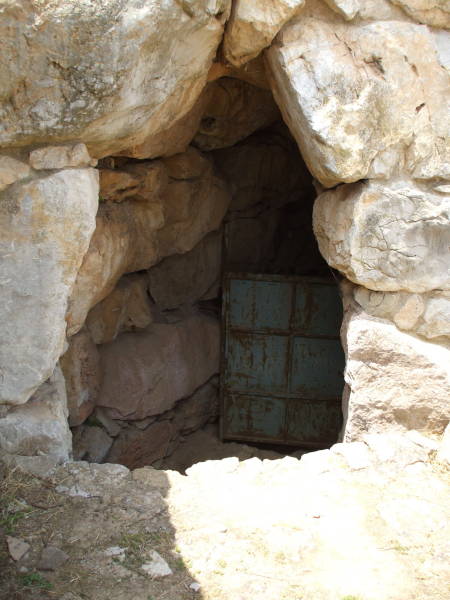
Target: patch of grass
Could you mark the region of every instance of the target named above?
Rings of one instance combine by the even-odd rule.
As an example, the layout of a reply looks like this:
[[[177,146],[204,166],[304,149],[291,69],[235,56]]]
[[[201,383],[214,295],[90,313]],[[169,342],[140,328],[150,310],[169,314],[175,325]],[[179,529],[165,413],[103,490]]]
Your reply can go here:
[[[32,507],[19,499],[19,495],[30,484],[22,479],[16,471],[12,470],[6,474],[4,478],[0,483],[0,527],[4,530],[7,535],[14,534],[17,523],[27,516],[27,514],[33,511]]]
[[[27,512],[30,512],[30,510],[19,510],[14,512],[10,512],[6,510],[4,514],[0,518],[0,527],[4,529],[5,533],[8,535],[12,535],[18,522],[26,516]]]
[[[149,536],[144,533],[137,533],[135,534],[124,534],[119,542],[119,546],[127,549],[130,554],[142,554],[145,550],[149,542]]]
[[[156,546],[173,546],[174,542],[174,538],[173,534],[163,529],[158,530],[148,534],[150,539],[151,543]]]
[[[175,569],[178,570],[186,570],[187,568],[183,559],[184,558],[178,557],[173,561]]]
[[[38,589],[49,590],[53,588],[52,584],[40,574],[36,572],[32,572],[19,575],[18,579],[20,583],[23,587]]]
[[[341,600],[364,600],[359,596],[351,595],[347,595],[343,597],[342,596]]]
[[[143,532],[142,533],[128,534],[124,534],[119,540],[118,545],[126,549],[125,559],[121,561],[122,565],[129,570],[138,571],[144,560],[148,549],[149,549],[149,535]]]

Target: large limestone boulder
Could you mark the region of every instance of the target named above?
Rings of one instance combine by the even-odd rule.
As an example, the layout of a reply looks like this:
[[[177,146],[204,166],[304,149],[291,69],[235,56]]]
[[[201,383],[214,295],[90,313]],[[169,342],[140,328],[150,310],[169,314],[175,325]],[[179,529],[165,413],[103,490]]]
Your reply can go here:
[[[227,25],[223,46],[225,58],[233,65],[239,66],[254,58],[265,48],[270,45],[276,35],[287,21],[304,6],[305,0],[247,0],[234,0],[230,19]]]
[[[433,27],[450,29],[450,6],[447,0],[391,0],[393,4],[397,5],[403,9],[408,15],[418,22],[433,26]]]
[[[450,417],[450,406],[448,400],[448,392],[450,384],[450,345],[431,343],[399,330],[394,324],[386,320],[370,316],[352,302],[348,302],[341,334],[347,358],[345,377],[348,388],[344,398],[344,409],[346,420],[344,427],[344,441],[360,440],[365,432],[377,433],[412,429],[432,434],[442,433]]]
[[[441,65],[435,37],[426,27],[398,20],[360,22],[351,26],[318,3],[314,3],[285,26],[267,53],[269,69],[275,98],[311,172],[323,185],[330,187],[340,182],[353,182],[367,177],[383,179],[404,170],[415,178],[450,177],[450,116],[445,99],[450,97],[450,80],[448,72]]]
[[[156,232],[165,224],[162,206],[157,202],[139,202],[127,201],[120,204],[112,203],[102,203],[97,214],[96,227],[92,240],[77,277],[70,300],[67,315],[68,335],[73,335],[81,328],[91,307],[111,293],[117,282],[124,273],[146,268],[158,261],[159,256]]]
[[[173,114],[179,119],[191,109],[205,85],[209,68],[222,36],[223,24],[229,13],[230,0],[195,0],[188,2],[165,2],[133,0],[107,0],[101,3],[70,0],[47,2],[30,2],[20,0],[0,4],[0,38],[2,42],[2,59],[0,67],[0,96],[6,100],[2,103],[0,143],[5,146],[26,145],[43,141],[83,140],[97,158],[142,143],[152,134],[157,134],[173,126]]]
[[[46,171],[4,189],[0,201],[0,301],[2,308],[0,346],[0,367],[2,383],[0,387],[0,403],[20,404],[26,402],[39,385],[49,378],[63,349],[66,326],[64,318],[75,279],[95,228],[95,216],[98,204],[98,173],[92,168],[72,168],[54,172]]]
[[[160,259],[176,253],[184,253],[192,249],[206,234],[219,228],[230,204],[230,197],[227,185],[216,173],[212,161],[191,147],[188,152],[163,160],[169,179],[169,184],[164,191],[163,202],[165,221],[164,226],[158,234],[159,254]]]
[[[84,329],[70,339],[69,347],[60,360],[61,368],[65,379],[70,426],[77,426],[84,422],[94,409],[99,393],[101,382],[100,360],[98,350],[91,337],[88,330]]]
[[[334,11],[342,16],[347,20],[353,19],[357,14],[360,7],[360,0],[325,0],[326,4]]]
[[[115,154],[119,156],[133,157],[140,159],[144,159],[162,157],[167,157],[187,151],[189,145],[198,131],[203,116],[210,100],[212,89],[207,85],[193,106],[186,114],[181,117],[176,119],[168,128],[158,133],[150,133],[148,137],[142,141],[138,134],[137,143]]]
[[[148,273],[149,289],[151,296],[161,310],[173,309],[185,304],[192,304],[204,296],[219,278],[221,273],[222,239],[222,232],[218,231],[210,234],[204,238],[189,252],[168,257],[150,269]]]
[[[90,333],[95,344],[101,344],[113,341],[120,332],[146,328],[153,321],[154,313],[147,291],[148,282],[145,275],[131,274],[121,278],[112,292],[89,312],[86,322],[86,326]]]
[[[373,316],[391,320],[400,329],[406,330],[428,338],[450,337],[450,292],[436,291],[425,294],[413,294],[406,292],[378,292],[357,286],[353,290],[354,298],[365,311]]]
[[[156,422],[152,424],[144,431],[131,427],[122,431],[120,435],[116,438],[105,460],[110,463],[118,463],[126,466],[131,469],[141,468],[149,465],[163,458],[167,455],[172,437],[175,432],[170,421],[166,420],[160,422]]]
[[[189,251],[209,232],[218,228],[227,210],[230,199],[225,183],[215,174],[212,162],[191,147],[188,152],[163,160],[126,166],[122,171],[131,176],[129,180],[122,177],[129,187],[122,187],[117,183],[118,202],[110,201],[101,203],[97,217],[97,226],[89,249],[79,272],[71,299],[67,316],[69,336],[76,333],[82,326],[90,309],[110,294],[123,274],[149,268],[166,256]],[[108,183],[108,199],[112,200],[116,197],[109,178]]]
[[[100,346],[101,360],[104,377],[98,404],[109,409],[109,413],[113,418],[137,420],[164,412],[172,408],[176,401],[189,396],[219,370],[220,329],[218,321],[209,317],[196,315],[174,324],[153,324],[143,332],[121,334],[114,342]]]
[[[68,460],[72,447],[72,438],[67,420],[68,412],[64,378],[59,367],[56,367],[55,371],[48,380],[41,385],[27,403],[10,408],[5,414],[0,414],[0,449],[12,454],[24,456],[47,455],[62,460]]]
[[[193,143],[202,150],[208,151],[219,148],[230,147],[259,129],[268,126],[281,117],[270,90],[257,87],[245,81],[228,77],[223,77],[209,86],[209,100],[206,106],[196,135]]]
[[[325,192],[317,198],[314,208],[314,229],[321,253],[329,264],[343,273],[352,281],[373,290],[423,292],[436,289],[450,290],[448,250],[450,242],[450,194],[432,191],[427,187],[404,180],[396,180],[386,184],[376,181],[340,186],[334,190]]]
[[[30,166],[25,162],[12,156],[4,155],[0,155],[0,192],[2,191],[15,182],[28,177],[30,173]]]

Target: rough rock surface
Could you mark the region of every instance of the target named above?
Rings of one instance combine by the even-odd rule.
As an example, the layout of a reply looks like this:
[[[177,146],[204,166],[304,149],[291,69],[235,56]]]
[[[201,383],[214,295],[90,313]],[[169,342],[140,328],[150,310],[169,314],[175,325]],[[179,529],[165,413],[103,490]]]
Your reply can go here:
[[[405,12],[407,14],[417,21],[434,27],[450,29],[450,6],[446,0],[390,0],[395,4],[401,7]]]
[[[89,312],[86,321],[86,325],[95,343],[100,344],[113,341],[120,332],[146,328],[153,320],[153,314],[154,310],[148,297],[147,288],[148,283],[145,275],[131,274],[121,278],[112,292]]]
[[[153,267],[148,271],[149,289],[152,298],[161,310],[174,309],[183,304],[192,304],[204,296],[220,278],[221,268],[222,232],[213,232],[204,238],[189,252],[168,257]]]
[[[66,394],[64,378],[59,367],[57,367],[49,379],[40,386],[27,403],[10,408],[5,415],[0,415],[0,449],[8,453],[23,456],[47,455],[58,459],[67,460],[71,454],[72,446],[72,437],[67,420],[68,415]]]
[[[142,467],[164,458],[169,452],[169,447],[174,431],[170,422],[167,420],[151,423],[144,431],[134,428],[129,428],[121,432],[115,440],[111,449],[106,457],[106,461],[110,463],[120,463],[132,469]]]
[[[226,59],[235,66],[239,66],[254,58],[265,48],[270,44],[283,25],[287,22],[303,7],[305,0],[273,0],[269,2],[265,0],[235,0],[233,4],[230,19],[227,25],[224,41],[224,54]]]
[[[450,264],[448,258],[448,248],[450,244],[450,194],[434,192],[432,188],[405,180],[396,180],[386,183],[372,180],[367,182],[342,186],[322,194],[316,200],[314,210],[314,230],[322,254],[329,264],[343,273],[350,280],[373,290],[386,291],[406,290],[412,292],[425,292],[435,289],[450,290]]]
[[[0,192],[18,180],[28,177],[30,173],[30,166],[24,162],[11,156],[4,155],[0,155]]]
[[[442,433],[450,418],[450,409],[447,392],[450,388],[450,344],[434,344],[401,331],[392,323],[386,320],[370,316],[354,303],[347,301],[346,311],[341,332],[347,359],[345,373],[345,378],[348,388],[344,396],[344,441],[360,440],[364,433],[414,429],[435,434]]]
[[[270,90],[256,87],[242,80],[225,77],[210,85],[208,104],[205,108],[199,128],[193,142],[199,149],[207,151],[231,146],[248,136],[258,129],[268,126],[281,117]]]
[[[102,463],[110,450],[113,440],[102,427],[89,424],[84,426],[78,427],[73,430],[73,455],[75,460],[84,460],[93,463]]]
[[[84,596],[98,600],[148,600],[149,596],[171,600],[193,600],[192,585],[200,586],[199,597],[209,600],[225,600],[247,598],[327,600],[349,598],[394,600],[414,598],[438,600],[448,597],[449,561],[447,522],[450,518],[448,499],[448,475],[434,465],[428,448],[404,436],[373,435],[362,443],[339,444],[328,450],[306,454],[299,460],[289,457],[278,460],[251,459],[239,462],[237,458],[203,462],[188,470],[187,476],[143,467],[131,473],[123,466],[71,463],[47,472],[44,482],[30,478],[19,499],[12,499],[10,511],[36,501],[58,502],[58,510],[32,508],[26,519],[19,520],[15,535],[30,542],[28,567],[34,569],[51,534],[52,542],[71,558],[55,572],[44,573],[53,586],[54,595],[65,600],[79,600]],[[142,568],[157,551],[174,573],[162,579],[148,577]],[[17,576],[16,567],[7,562],[1,571],[4,578],[0,599],[14,598]],[[70,583],[77,576],[77,587]]]
[[[213,153],[214,159],[224,177],[228,183],[231,195],[230,211],[242,211],[252,206],[258,205],[268,205],[274,208],[293,201],[302,201],[303,197],[311,193],[311,176],[303,163],[300,155],[295,147],[295,143],[284,128],[279,126],[274,127],[258,132],[232,147],[218,150]]]
[[[119,279],[124,273],[147,269],[166,256],[189,251],[208,233],[218,228],[227,210],[230,199],[224,182],[215,174],[211,161],[191,147],[187,152],[161,161],[153,161],[130,166],[130,173],[138,177],[140,183],[129,182],[132,197],[122,201],[101,203],[97,219],[97,226],[89,248],[78,275],[70,301],[67,317],[69,336],[79,330],[86,319],[88,311],[111,292]],[[121,200],[125,191],[121,190]]]
[[[96,166],[96,161],[92,160],[85,145],[81,143],[72,145],[54,146],[47,146],[33,150],[30,154],[30,164],[33,169],[40,170],[45,170],[62,169],[70,167],[83,167]]]
[[[357,14],[360,7],[360,0],[325,0],[326,4],[333,10],[342,16],[347,20],[353,19]]]
[[[100,350],[103,372],[103,382],[98,404],[111,409],[110,414],[119,418],[140,419],[161,413],[172,408],[176,401],[189,396],[219,370],[219,351],[220,335],[218,322],[210,317],[195,315],[174,324],[153,324],[146,330],[135,334],[123,333],[112,343],[103,345]]]
[[[70,426],[77,426],[84,422],[92,412],[96,404],[101,384],[100,357],[96,346],[88,330],[84,329],[70,339],[68,349],[60,359],[60,365],[64,376],[66,387]]]
[[[173,2],[107,0],[101,3],[58,0],[54,2],[8,2],[2,4],[0,17],[3,57],[0,74],[1,96],[8,100],[2,104],[0,144],[12,146],[35,143],[78,139],[86,143],[95,156],[104,156],[139,143],[171,126],[174,113],[180,118],[191,109],[205,85],[209,68],[223,33],[222,21],[229,15],[229,0]]]
[[[98,200],[98,176],[94,170],[73,168],[54,172],[15,184],[3,191],[0,202],[0,300],[2,307],[2,321],[0,341],[0,359],[2,384],[0,388],[0,402],[19,404],[27,401],[33,392],[50,376],[63,349],[66,326],[64,317],[77,273],[88,247],[94,229]]]
[[[350,27],[331,12],[329,17],[314,14],[314,5],[312,11],[305,11],[287,24],[267,53],[274,94],[285,120],[297,141],[307,164],[313,175],[327,187],[343,182],[352,182],[366,177],[385,178],[403,171],[411,174],[415,178],[450,177],[450,156],[449,152],[450,118],[444,99],[450,96],[450,75],[441,67],[433,34],[422,26],[397,20],[362,23]]]
[[[412,332],[428,338],[450,337],[450,292],[440,292],[436,291],[425,294],[414,294],[403,292],[377,292],[358,286],[353,291],[355,300],[363,307],[365,311],[373,316],[393,321],[398,328]]]
[[[172,409],[158,415],[128,422],[110,418],[111,409],[97,408],[96,415],[111,435],[115,437],[113,444],[106,458],[104,453],[97,462],[118,462],[130,468],[136,468],[151,465],[161,468],[175,468],[182,470],[205,458],[229,456],[227,452],[240,446],[223,444],[219,439],[217,433],[217,424],[211,426],[215,432],[207,437],[208,443],[201,436],[199,445],[193,432],[204,434],[203,426],[218,420],[219,412],[218,377],[214,377],[200,387],[189,397],[178,401]],[[97,451],[97,447],[109,449],[112,441],[103,429],[101,437],[99,432],[91,433],[91,430],[101,429],[97,427],[86,427],[74,436],[74,456],[79,459],[84,459],[87,454]],[[222,454],[217,454],[217,447],[222,448]],[[254,455],[250,453],[244,457],[247,458]],[[106,413],[109,421],[104,422]],[[115,430],[110,426],[115,424]]]
[[[116,154],[116,155],[143,159],[162,157],[167,157],[187,151],[188,147],[198,130],[203,116],[209,101],[211,92],[210,86],[206,86],[193,106],[185,115],[178,119],[165,130],[156,134],[151,134],[142,142],[127,148]]]

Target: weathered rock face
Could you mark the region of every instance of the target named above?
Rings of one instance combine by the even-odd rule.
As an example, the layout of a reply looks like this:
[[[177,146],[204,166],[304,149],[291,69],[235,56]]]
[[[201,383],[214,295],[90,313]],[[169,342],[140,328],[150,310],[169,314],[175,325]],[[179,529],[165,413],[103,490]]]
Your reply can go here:
[[[399,329],[407,330],[428,338],[437,338],[443,336],[450,337],[450,292],[442,292],[436,291],[425,294],[413,294],[405,292],[390,293],[386,292],[377,292],[361,287],[356,287],[353,292],[354,298],[365,311],[373,316],[391,320]]]
[[[114,199],[117,195],[119,202],[109,201],[101,204],[97,218],[97,226],[89,249],[79,272],[71,299],[67,316],[69,336],[79,330],[86,319],[88,311],[111,292],[119,279],[124,273],[147,269],[166,256],[189,251],[209,232],[218,228],[226,212],[230,199],[224,182],[215,175],[212,163],[191,147],[188,152],[160,161],[130,165],[114,178],[108,174],[106,189],[108,199]]]
[[[341,182],[352,182],[366,177],[386,178],[400,172],[410,173],[414,178],[450,177],[450,158],[448,140],[450,132],[450,115],[441,97],[449,92],[449,76],[440,64],[435,39],[427,29],[419,25],[398,21],[370,22],[349,26],[332,13],[328,14],[314,5],[310,10],[305,10],[285,27],[267,53],[274,93],[285,119],[298,143],[308,167],[318,180],[329,187]]]
[[[199,148],[206,151],[230,146],[245,138],[258,129],[268,126],[279,118],[279,111],[270,90],[259,88],[244,81],[225,77],[210,85],[209,92],[209,100],[204,111],[198,132],[194,139],[194,144]]]
[[[219,368],[219,358],[220,334],[218,321],[209,317],[201,316],[193,316],[174,324],[153,324],[145,331],[133,334],[125,333],[120,336],[113,343],[103,345],[100,350],[103,373],[103,383],[99,399],[99,405],[110,409],[110,414],[119,418],[140,419],[161,413],[172,408],[176,401],[191,395],[195,389],[207,381]]]
[[[287,21],[304,6],[305,0],[276,0],[269,2],[265,0],[234,0],[231,15],[224,38],[224,50],[225,58],[236,67],[256,57],[264,48],[270,45],[273,39]]]
[[[116,153],[120,156],[132,157],[140,159],[144,159],[160,157],[166,157],[185,152],[199,129],[200,123],[210,99],[212,91],[208,85],[203,91],[191,109],[185,115],[178,119],[166,129],[156,134],[150,134],[145,140]],[[142,136],[138,136],[139,141]]]
[[[1,97],[7,99],[2,106],[0,143],[6,146],[79,139],[87,143],[94,156],[103,156],[141,143],[151,135],[170,128],[175,114],[179,119],[190,110],[204,87],[208,71],[223,31],[223,23],[229,12],[229,0],[197,0],[187,3],[169,2],[108,0],[102,3],[80,3],[73,0],[40,3],[21,1],[2,3],[0,15],[0,36],[3,41],[3,58],[0,71]]]
[[[347,421],[344,427],[344,441],[358,440],[366,432],[380,432],[388,430],[407,430],[412,429],[436,434],[442,432],[450,417],[448,394],[450,383],[450,348],[448,344],[434,344],[398,330],[394,324],[386,320],[370,316],[353,303],[348,302],[342,332],[343,341],[347,356],[345,379],[349,387],[345,409]]]
[[[162,458],[166,455],[173,433],[172,425],[169,421],[154,422],[145,431],[141,431],[131,428],[123,432],[115,441],[111,449],[106,458],[107,462],[123,464],[129,468],[133,469],[149,465]]]
[[[153,320],[153,310],[147,291],[147,278],[143,275],[131,274],[120,279],[113,291],[90,311],[87,317],[86,325],[96,345],[113,341],[120,332],[146,328]]]
[[[150,294],[160,309],[164,310],[177,308],[183,304],[192,304],[205,295],[220,278],[221,268],[222,232],[214,232],[207,236],[191,251],[181,255],[177,254],[167,258],[149,270],[148,274]]]
[[[88,331],[84,329],[70,339],[69,348],[60,359],[60,363],[64,376],[66,386],[70,425],[75,426],[81,423],[90,415],[94,408],[98,397],[101,383],[101,375],[98,350]]]
[[[28,177],[30,173],[30,166],[24,162],[11,156],[1,155],[0,158],[0,192],[10,185],[17,181]]]
[[[0,361],[2,372],[2,384],[0,390],[0,402],[19,404],[27,401],[33,392],[50,376],[63,349],[66,325],[64,320],[68,299],[73,287],[77,273],[88,247],[95,225],[95,215],[98,203],[98,176],[93,169],[72,168],[36,174],[25,181],[18,182],[4,190],[0,199],[0,296],[2,307],[2,334],[0,340]],[[23,174],[24,170],[20,167],[18,173]]]
[[[82,264],[71,296],[67,315],[68,335],[75,333],[81,328],[91,307],[104,298],[112,291],[120,277],[126,272],[135,270],[135,266],[147,267],[158,261],[158,251],[156,233],[163,225],[164,219],[161,205],[155,202],[137,203],[131,201],[119,204],[111,203],[101,204],[97,215],[95,231],[87,253]]]
[[[417,21],[434,27],[450,29],[450,5],[444,0],[390,0],[395,4],[401,7],[405,12],[407,14]]]
[[[323,193],[316,200],[314,211],[314,229],[322,254],[329,264],[343,273],[352,281],[374,290],[385,291],[405,290],[412,292],[425,292],[436,289],[450,290],[450,267],[448,259],[448,249],[450,242],[450,195],[435,192],[427,186],[421,186],[405,179],[386,183],[374,181],[339,187],[335,190]]]
[[[102,427],[94,426],[87,426],[85,427],[79,427],[74,430],[73,441],[73,452],[75,460],[83,460],[99,464],[103,462],[111,447],[113,440]]]
[[[353,19],[356,15],[360,7],[360,0],[325,0],[326,4],[334,11],[338,14],[344,17],[344,19],[349,20]]]
[[[10,408],[6,415],[0,417],[0,449],[9,453],[23,456],[48,455],[63,460],[67,460],[71,454],[72,444],[72,438],[67,421],[68,412],[64,378],[58,366],[51,377],[44,383],[40,387],[26,404]]]
[[[299,199],[311,193],[311,175],[301,161],[301,157],[296,151],[295,144],[281,127],[274,127],[259,133],[254,134],[235,146],[213,152],[215,162],[228,183],[232,199],[229,207],[231,211],[242,211],[254,205],[269,205],[274,208]]]

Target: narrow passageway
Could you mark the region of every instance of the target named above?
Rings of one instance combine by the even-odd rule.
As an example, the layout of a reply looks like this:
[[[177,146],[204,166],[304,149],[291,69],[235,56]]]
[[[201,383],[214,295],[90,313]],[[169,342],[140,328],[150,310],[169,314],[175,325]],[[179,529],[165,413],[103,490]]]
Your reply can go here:
[[[314,381],[325,381],[332,371],[342,381],[343,362],[325,339],[305,344],[306,337],[338,336],[342,310],[335,278],[319,252],[312,228],[312,207],[316,193],[309,173],[289,132],[274,105],[270,93],[226,77],[216,83],[217,95],[235,93],[237,103],[243,90],[259,102],[264,119],[260,128],[231,144],[235,122],[211,103],[189,152],[159,162],[107,156],[99,162],[101,190],[100,223],[115,223],[133,206],[142,210],[154,202],[154,179],[159,177],[167,223],[171,203],[190,202],[185,224],[178,215],[159,235],[159,247],[172,243],[177,251],[149,268],[123,275],[110,293],[88,311],[85,327],[74,336],[62,363],[68,385],[76,458],[97,462],[113,462],[135,468],[149,465],[184,469],[191,462],[230,455],[232,447],[236,456],[270,455],[271,450],[252,450],[238,443],[278,445],[277,455],[295,452],[298,448],[326,447],[337,440],[342,423],[340,404],[342,382],[333,390],[320,390]],[[246,306],[247,296],[235,297],[231,273],[240,273],[241,281],[268,281],[268,289],[278,285],[282,293],[267,297],[264,348],[258,344],[245,355],[232,345],[228,305],[242,314],[258,308]],[[255,399],[230,409],[230,369],[236,373],[248,370],[244,389],[268,396],[262,405]],[[257,413],[270,413],[280,431],[303,427],[304,435],[258,434]],[[291,324],[275,346],[269,348],[271,336],[278,312]],[[225,431],[224,423],[237,418],[253,421],[256,431]],[[130,248],[133,266],[144,266],[147,245],[137,244]],[[217,201],[217,193],[228,195],[225,209],[213,217],[210,204]],[[253,341],[262,335],[256,322],[247,324]],[[273,377],[284,380],[272,389],[266,375],[274,364]],[[295,407],[294,399],[304,397],[305,408]],[[322,293],[329,289],[337,300],[330,301]],[[315,372],[306,391],[305,374]],[[103,297],[110,287],[98,289],[97,299]],[[80,386],[75,377],[80,368],[84,379]],[[80,403],[80,393],[96,401]],[[322,422],[320,433],[314,433],[316,419]],[[290,315],[292,301],[296,303],[295,314]],[[219,434],[214,433],[222,415]],[[284,408],[272,409],[282,401]],[[261,350],[268,363],[261,362]],[[78,314],[75,304],[71,314]],[[317,355],[316,362],[307,357]]]

